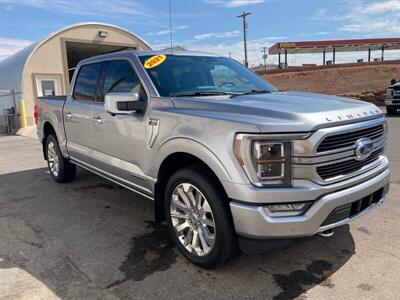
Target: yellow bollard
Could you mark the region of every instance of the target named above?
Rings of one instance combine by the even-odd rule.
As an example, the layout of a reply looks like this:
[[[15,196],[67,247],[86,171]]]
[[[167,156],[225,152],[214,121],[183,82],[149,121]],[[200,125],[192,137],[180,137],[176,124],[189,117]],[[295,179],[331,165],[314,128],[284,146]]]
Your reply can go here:
[[[25,104],[24,100],[19,100],[19,105],[20,121],[20,126],[21,128],[25,128],[26,126],[26,117]]]

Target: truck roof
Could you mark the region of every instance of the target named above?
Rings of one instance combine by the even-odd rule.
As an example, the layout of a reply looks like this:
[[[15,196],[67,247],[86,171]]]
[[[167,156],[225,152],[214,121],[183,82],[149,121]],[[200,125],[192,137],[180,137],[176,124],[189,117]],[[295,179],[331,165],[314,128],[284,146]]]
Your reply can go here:
[[[111,58],[117,56],[119,56],[124,53],[134,55],[139,57],[142,56],[149,56],[153,55],[162,54],[178,56],[198,56],[219,57],[223,57],[220,55],[216,54],[207,52],[193,51],[183,51],[181,50],[177,51],[173,51],[171,54],[171,50],[167,49],[168,50],[150,50],[146,51],[140,50],[142,51],[136,50],[124,50],[111,53],[94,56],[83,60],[79,63],[87,63],[93,61],[97,61],[103,59]]]

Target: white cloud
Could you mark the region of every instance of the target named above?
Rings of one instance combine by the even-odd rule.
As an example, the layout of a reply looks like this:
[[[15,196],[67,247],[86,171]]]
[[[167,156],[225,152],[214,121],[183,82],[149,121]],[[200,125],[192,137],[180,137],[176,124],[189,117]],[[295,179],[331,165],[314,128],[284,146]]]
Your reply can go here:
[[[398,0],[389,0],[387,1],[381,1],[364,5],[361,9],[362,13],[373,14],[389,12],[400,11],[400,1]]]
[[[171,34],[169,29],[164,29],[166,30],[162,30],[155,32],[151,32],[146,35],[158,36]],[[180,25],[182,26],[178,26],[174,27],[172,31],[173,33],[179,30],[182,30],[187,28],[190,26],[184,25]]]
[[[176,30],[181,30],[189,28],[189,26],[185,25],[180,25],[182,26],[177,26],[173,28]]]
[[[204,2],[211,4],[221,5],[225,7],[232,8],[234,8],[244,6],[259,4],[265,2],[265,0],[204,0]]]
[[[360,36],[381,36],[396,35],[400,33],[400,21],[399,17],[400,11],[400,0],[383,0],[372,2],[367,2],[364,0],[356,0],[350,1],[348,0],[341,5],[335,6],[335,10],[329,11],[325,8],[319,9],[316,11],[312,20],[330,24],[336,24],[339,31],[357,34]]]
[[[20,50],[32,43],[32,41],[20,39],[1,37],[0,38],[0,61]]]
[[[150,35],[157,36],[170,34],[170,30],[168,29],[164,30],[162,30],[155,32],[151,32],[147,34]],[[171,31],[174,32],[174,30]]]
[[[233,0],[226,2],[225,6],[227,7],[231,7],[232,8],[244,6],[248,5],[252,5],[262,3],[265,1],[263,0]]]
[[[195,35],[193,38],[196,40],[202,40],[212,38],[226,38],[235,37],[239,35],[240,35],[241,32],[237,30],[233,31],[218,33],[206,33]]]
[[[316,35],[326,35],[330,33],[323,31],[319,31],[321,32],[317,32]]]
[[[127,0],[117,0],[109,1],[105,0],[91,1],[65,0],[0,0],[0,4],[3,4],[8,9],[18,6],[25,6],[37,8],[54,12],[58,12],[75,15],[94,16],[122,16],[120,15],[129,16],[136,16],[149,18],[155,16],[144,9],[142,4]]]

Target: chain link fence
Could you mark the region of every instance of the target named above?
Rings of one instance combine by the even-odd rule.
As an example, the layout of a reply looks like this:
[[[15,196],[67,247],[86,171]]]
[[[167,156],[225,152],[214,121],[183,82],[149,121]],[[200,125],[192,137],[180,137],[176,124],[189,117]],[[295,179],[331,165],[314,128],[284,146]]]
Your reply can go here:
[[[21,92],[16,91],[12,90],[10,91],[4,91],[0,92],[0,134],[15,134],[19,127],[19,121],[18,102],[21,98]]]

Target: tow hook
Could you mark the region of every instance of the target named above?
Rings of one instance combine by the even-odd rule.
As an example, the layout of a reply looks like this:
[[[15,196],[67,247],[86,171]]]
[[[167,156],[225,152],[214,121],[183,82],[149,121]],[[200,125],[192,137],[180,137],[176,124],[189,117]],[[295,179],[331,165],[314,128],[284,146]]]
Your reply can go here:
[[[324,231],[319,233],[319,235],[323,236],[324,237],[330,237],[334,235],[334,231],[332,229],[328,229]]]

